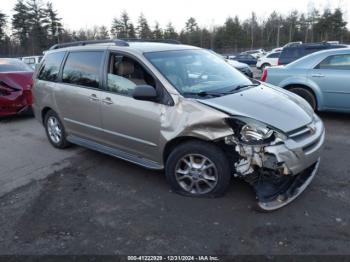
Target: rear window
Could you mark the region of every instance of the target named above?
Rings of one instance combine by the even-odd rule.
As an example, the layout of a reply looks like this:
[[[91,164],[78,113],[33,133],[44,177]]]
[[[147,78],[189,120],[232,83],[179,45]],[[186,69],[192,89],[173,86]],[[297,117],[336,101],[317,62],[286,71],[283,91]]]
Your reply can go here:
[[[100,70],[102,66],[103,56],[103,52],[99,51],[84,51],[80,52],[72,52],[69,54],[64,67],[62,80],[63,82],[78,85],[95,88],[99,87]]]
[[[65,52],[55,52],[57,53],[48,54],[43,62],[42,66],[38,75],[38,79],[55,82],[58,80],[58,76],[60,68],[60,66],[65,55]]]
[[[33,70],[32,68],[23,62],[17,59],[0,59],[0,72],[18,72],[16,71],[32,72]]]

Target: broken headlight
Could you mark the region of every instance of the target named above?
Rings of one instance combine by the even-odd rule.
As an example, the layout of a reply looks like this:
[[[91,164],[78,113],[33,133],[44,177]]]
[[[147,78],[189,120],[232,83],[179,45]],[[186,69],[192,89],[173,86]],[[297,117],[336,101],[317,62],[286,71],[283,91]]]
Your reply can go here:
[[[252,141],[253,143],[258,142],[265,141],[272,137],[274,133],[274,131],[265,126],[261,125],[251,124],[247,124],[242,127],[242,128],[240,132],[240,137],[243,142],[251,143]]]
[[[227,121],[233,129],[236,139],[244,143],[249,144],[264,144],[269,143],[276,140],[282,141],[286,139],[286,136],[263,123],[260,122],[253,119],[245,118],[231,118]]]

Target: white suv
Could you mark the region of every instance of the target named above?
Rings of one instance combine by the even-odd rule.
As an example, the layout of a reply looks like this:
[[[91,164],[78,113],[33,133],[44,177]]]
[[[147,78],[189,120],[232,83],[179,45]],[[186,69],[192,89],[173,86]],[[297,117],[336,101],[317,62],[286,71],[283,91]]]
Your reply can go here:
[[[259,69],[263,70],[268,66],[277,66],[278,64],[278,60],[281,52],[271,52],[267,54],[267,55],[260,58],[257,61],[256,67]]]

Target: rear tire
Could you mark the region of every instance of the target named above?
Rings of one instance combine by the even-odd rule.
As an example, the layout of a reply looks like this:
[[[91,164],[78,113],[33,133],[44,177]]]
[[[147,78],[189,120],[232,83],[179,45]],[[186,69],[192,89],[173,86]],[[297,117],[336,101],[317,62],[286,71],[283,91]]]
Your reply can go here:
[[[218,147],[210,143],[199,141],[190,141],[179,145],[171,152],[166,162],[166,166],[165,171],[167,180],[173,191],[185,196],[202,197],[217,197],[223,195],[226,191],[230,183],[231,176],[231,170],[229,162],[224,152]]]
[[[46,114],[44,120],[45,129],[48,139],[53,146],[60,149],[63,149],[71,145],[70,144],[66,139],[66,136],[65,129],[61,121],[58,116],[53,110],[49,110]]]
[[[315,112],[317,109],[317,101],[315,96],[312,91],[309,90],[305,88],[301,87],[292,87],[288,89],[288,90],[296,94],[306,100],[310,105]]]

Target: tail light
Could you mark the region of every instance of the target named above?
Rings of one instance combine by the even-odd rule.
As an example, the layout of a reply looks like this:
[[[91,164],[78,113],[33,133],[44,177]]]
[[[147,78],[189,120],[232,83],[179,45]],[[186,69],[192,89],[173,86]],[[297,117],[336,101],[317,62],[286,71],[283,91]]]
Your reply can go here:
[[[261,77],[261,81],[266,82],[267,76],[267,69],[264,69],[263,73]]]
[[[278,61],[278,65],[282,65],[281,59],[279,57]]]

